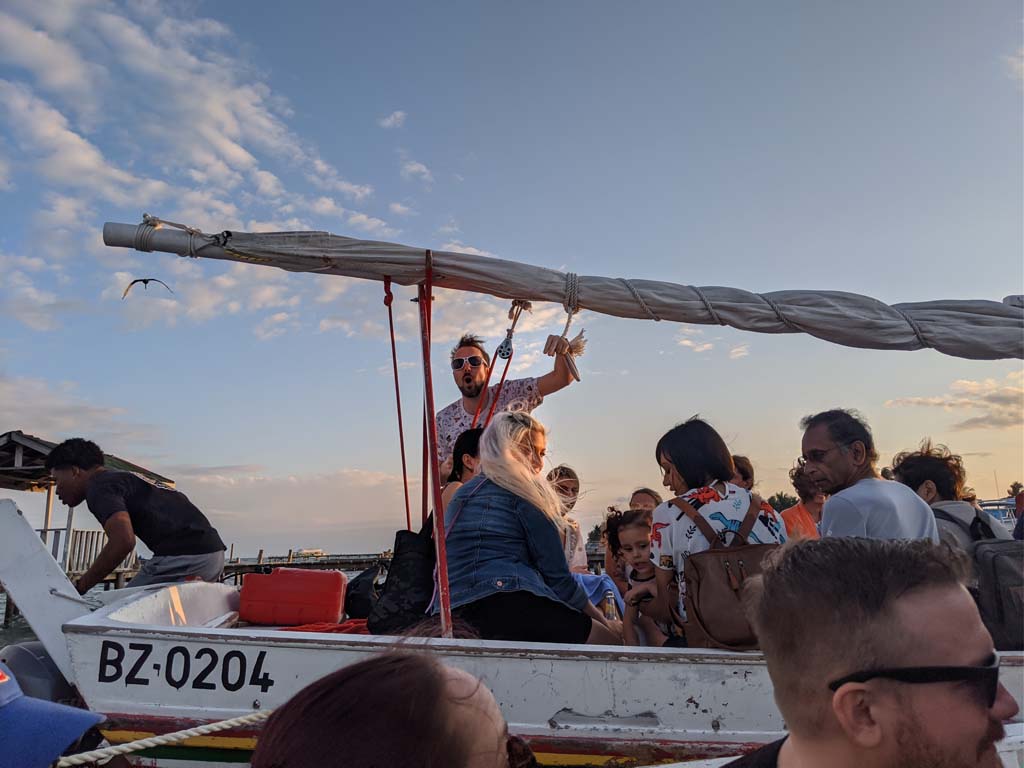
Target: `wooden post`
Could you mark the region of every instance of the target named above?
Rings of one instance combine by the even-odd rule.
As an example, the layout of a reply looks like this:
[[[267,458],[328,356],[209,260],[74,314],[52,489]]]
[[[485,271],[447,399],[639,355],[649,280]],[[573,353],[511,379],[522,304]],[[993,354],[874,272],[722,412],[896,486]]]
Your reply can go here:
[[[293,562],[293,550],[289,549],[287,557],[287,561],[289,564]]]
[[[52,518],[54,491],[54,484],[50,483],[47,488],[47,493],[44,516],[43,529],[41,536],[44,544],[48,543],[49,537],[49,530],[52,525]]]
[[[258,553],[257,560],[257,564],[262,564],[264,559],[264,550],[261,548]]]
[[[234,544],[233,542],[230,546],[229,554],[228,559],[229,562],[233,562],[234,558]]]
[[[115,589],[122,589],[125,585],[125,571],[118,571],[115,576]]]

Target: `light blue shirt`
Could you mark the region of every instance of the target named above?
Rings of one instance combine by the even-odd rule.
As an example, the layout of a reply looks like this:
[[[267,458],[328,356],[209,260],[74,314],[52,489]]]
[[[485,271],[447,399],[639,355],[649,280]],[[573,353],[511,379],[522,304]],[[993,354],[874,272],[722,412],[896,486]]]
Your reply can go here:
[[[935,518],[928,504],[907,486],[901,483],[882,479],[866,478],[831,496],[824,505],[820,527],[823,537],[856,537],[891,540],[904,539],[929,539],[936,543],[940,542]]]

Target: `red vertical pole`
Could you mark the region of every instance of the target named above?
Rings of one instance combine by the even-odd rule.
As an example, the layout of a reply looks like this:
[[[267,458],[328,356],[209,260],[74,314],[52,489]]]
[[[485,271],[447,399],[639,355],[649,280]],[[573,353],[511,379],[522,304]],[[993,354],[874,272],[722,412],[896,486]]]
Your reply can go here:
[[[427,413],[428,407],[424,398],[423,415],[422,438],[422,459],[421,520],[421,526],[426,524],[429,512],[430,476],[429,470],[430,458],[428,436],[428,430]]]
[[[431,335],[430,331],[432,290],[432,255],[429,249],[426,253],[426,281],[419,288],[419,303],[425,398],[430,474],[434,512],[434,528],[442,636],[452,638],[452,625],[445,537],[444,511],[441,500],[441,484],[440,471],[437,459],[437,438],[431,368]]]

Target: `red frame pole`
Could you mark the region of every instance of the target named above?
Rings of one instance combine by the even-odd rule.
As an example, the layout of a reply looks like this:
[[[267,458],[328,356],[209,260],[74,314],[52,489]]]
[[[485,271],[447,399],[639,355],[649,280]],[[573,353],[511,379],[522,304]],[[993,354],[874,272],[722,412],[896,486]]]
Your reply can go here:
[[[440,471],[437,459],[437,437],[431,369],[431,347],[432,253],[428,250],[426,254],[426,281],[418,287],[425,398],[425,413],[429,446],[429,463],[434,511],[434,529],[442,636],[452,638],[452,623],[446,552],[444,512],[441,499],[441,484]]]

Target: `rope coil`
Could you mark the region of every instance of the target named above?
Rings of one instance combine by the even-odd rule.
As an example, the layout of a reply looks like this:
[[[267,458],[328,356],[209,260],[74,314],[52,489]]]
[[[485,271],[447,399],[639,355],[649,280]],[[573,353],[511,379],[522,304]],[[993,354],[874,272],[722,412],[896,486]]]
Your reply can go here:
[[[660,322],[661,318],[649,307],[634,284],[630,280],[623,278],[618,279],[624,284],[645,313],[648,317],[656,322]],[[705,298],[705,305],[710,308],[710,304]]]
[[[67,768],[86,765],[113,757],[156,747],[171,745],[193,738],[210,734],[240,726],[256,724],[264,721],[270,717],[272,710],[266,710],[193,728],[143,739],[62,758],[57,764],[57,768]]]

